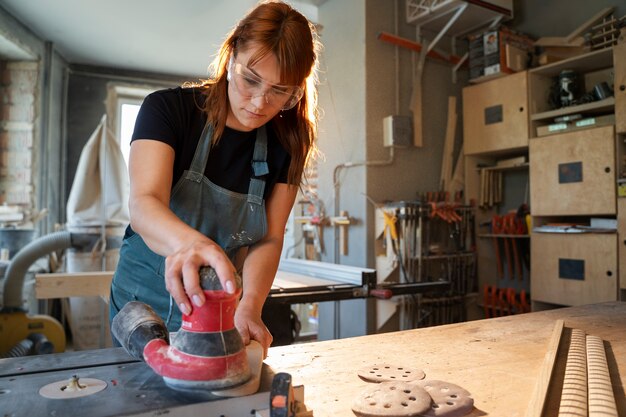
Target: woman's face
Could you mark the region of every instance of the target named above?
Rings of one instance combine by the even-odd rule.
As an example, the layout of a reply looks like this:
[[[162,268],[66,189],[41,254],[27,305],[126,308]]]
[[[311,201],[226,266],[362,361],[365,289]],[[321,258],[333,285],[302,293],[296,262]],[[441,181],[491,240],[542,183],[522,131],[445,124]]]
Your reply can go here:
[[[277,85],[280,81],[280,71],[277,59],[274,54],[269,53],[253,65],[248,67],[249,59],[257,49],[252,46],[247,49],[239,51],[237,55],[232,57],[232,64],[229,69],[228,95],[230,104],[226,124],[230,128],[242,131],[250,131],[265,124],[278,114],[281,109],[281,104],[269,99],[270,95],[264,93],[272,89],[271,85]],[[261,81],[258,94],[250,96],[242,87],[250,86],[250,76],[256,81]],[[240,63],[236,72],[234,67]]]

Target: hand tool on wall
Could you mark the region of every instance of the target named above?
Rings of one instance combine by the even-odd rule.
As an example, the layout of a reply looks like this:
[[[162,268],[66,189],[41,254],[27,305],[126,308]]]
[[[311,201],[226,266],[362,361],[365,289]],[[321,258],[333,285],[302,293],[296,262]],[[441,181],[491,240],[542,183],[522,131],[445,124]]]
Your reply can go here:
[[[509,234],[513,236],[518,235],[520,230],[518,226],[516,214],[515,212],[511,213],[507,213],[502,219],[503,223],[503,234]],[[514,236],[508,239],[513,251],[513,255],[518,279],[521,281],[523,280],[523,274],[522,267],[519,254],[518,253],[517,240]],[[509,278],[514,281],[515,275],[510,274]],[[510,272],[513,268],[509,268]],[[507,240],[507,238],[503,239]]]
[[[348,254],[348,226],[353,223],[347,212],[342,210],[339,217],[330,217],[330,224],[336,227],[339,227],[339,241],[340,253],[344,256]]]
[[[525,290],[521,290],[520,295],[520,305],[521,311],[522,313],[526,313],[530,312],[530,305],[528,301],[526,292]]]
[[[504,279],[504,272],[502,262],[502,257],[500,251],[499,237],[493,236],[494,249],[495,253],[497,270],[498,275],[498,279]],[[503,229],[502,220],[499,215],[494,215],[492,218],[492,225],[491,223],[492,234],[495,235],[501,234]],[[508,247],[505,240],[504,245],[507,259],[509,258]]]

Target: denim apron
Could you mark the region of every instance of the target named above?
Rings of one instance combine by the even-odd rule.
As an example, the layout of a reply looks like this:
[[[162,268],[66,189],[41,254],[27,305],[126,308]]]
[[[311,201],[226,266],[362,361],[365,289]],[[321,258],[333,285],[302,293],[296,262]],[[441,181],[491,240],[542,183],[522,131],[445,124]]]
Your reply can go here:
[[[266,212],[263,197],[265,186],[264,176],[269,173],[267,161],[267,139],[265,125],[257,129],[252,163],[253,173],[247,194],[236,193],[212,183],[204,174],[211,147],[213,128],[208,122],[204,128],[196,149],[190,168],[183,174],[172,190],[169,207],[172,211],[188,225],[204,234],[218,244],[225,252],[240,272],[244,263],[240,250],[259,241],[267,232]],[[177,332],[181,323],[181,314],[177,306],[173,307],[165,285],[164,276],[165,258],[153,252],[145,243],[138,233],[124,240],[120,250],[120,258],[112,281],[110,297],[110,318],[112,319],[127,302],[136,300],[150,305],[167,323],[168,330]]]

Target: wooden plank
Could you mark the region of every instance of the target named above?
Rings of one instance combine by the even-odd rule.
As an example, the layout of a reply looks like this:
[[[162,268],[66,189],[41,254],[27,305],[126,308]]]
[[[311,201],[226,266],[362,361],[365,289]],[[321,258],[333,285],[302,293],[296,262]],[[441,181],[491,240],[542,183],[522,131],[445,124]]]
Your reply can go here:
[[[566,37],[566,41],[569,43],[573,42],[576,38],[580,38],[583,34],[594,26],[598,22],[603,19],[614,11],[615,7],[608,7],[603,9],[595,15],[582,24],[573,31]]]
[[[616,404],[603,341],[600,337],[593,335],[588,335],[586,346],[588,370],[589,412],[588,417],[619,417]]]
[[[614,84],[615,104],[616,126],[616,131],[619,133],[626,133],[626,41],[617,45],[613,48],[614,52],[613,61],[614,59]],[[624,37],[626,40],[626,33]]]
[[[443,149],[443,153],[441,169],[440,184],[440,189],[451,193],[455,192],[451,188],[453,156],[454,148],[454,144],[456,133],[457,118],[456,107],[456,96],[448,96],[448,108],[446,132]]]
[[[586,337],[585,332],[579,329],[572,329],[571,337],[567,359],[559,410],[559,417],[587,417],[587,368]]]
[[[103,272],[58,273],[42,274],[36,274],[35,279],[35,295],[37,299],[44,299],[74,297],[80,297],[99,296],[108,300],[111,282],[114,272],[112,271],[105,271]]]
[[[271,369],[292,373],[294,385],[305,384],[305,403],[314,413],[315,417],[352,416],[351,404],[359,393],[370,384],[357,377],[356,370],[377,363],[386,363],[418,367],[426,373],[426,378],[448,381],[466,389],[473,395],[475,408],[468,416],[525,416],[557,320],[563,320],[569,329],[576,328],[603,338],[611,348],[609,370],[615,393],[623,393],[626,384],[626,329],[626,302],[613,302],[532,313],[426,328],[271,348],[265,362]],[[626,416],[626,396],[616,395],[618,414]]]
[[[564,325],[564,321],[559,319],[555,322],[552,333],[544,359],[539,371],[539,375],[536,382],[534,390],[525,415],[527,417],[541,417],[545,405],[554,366],[558,352]]]

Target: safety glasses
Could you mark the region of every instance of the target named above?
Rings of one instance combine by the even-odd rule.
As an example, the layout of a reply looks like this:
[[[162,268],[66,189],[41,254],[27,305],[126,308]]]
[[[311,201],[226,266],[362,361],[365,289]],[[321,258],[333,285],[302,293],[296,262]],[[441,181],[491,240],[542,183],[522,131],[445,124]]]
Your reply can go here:
[[[273,107],[283,110],[288,110],[295,106],[304,94],[304,90],[298,86],[293,86],[273,84],[266,81],[246,68],[243,64],[234,62],[231,58],[227,79],[229,82],[233,82],[235,88],[239,94],[247,99],[251,99],[259,96],[263,96],[267,104]]]

